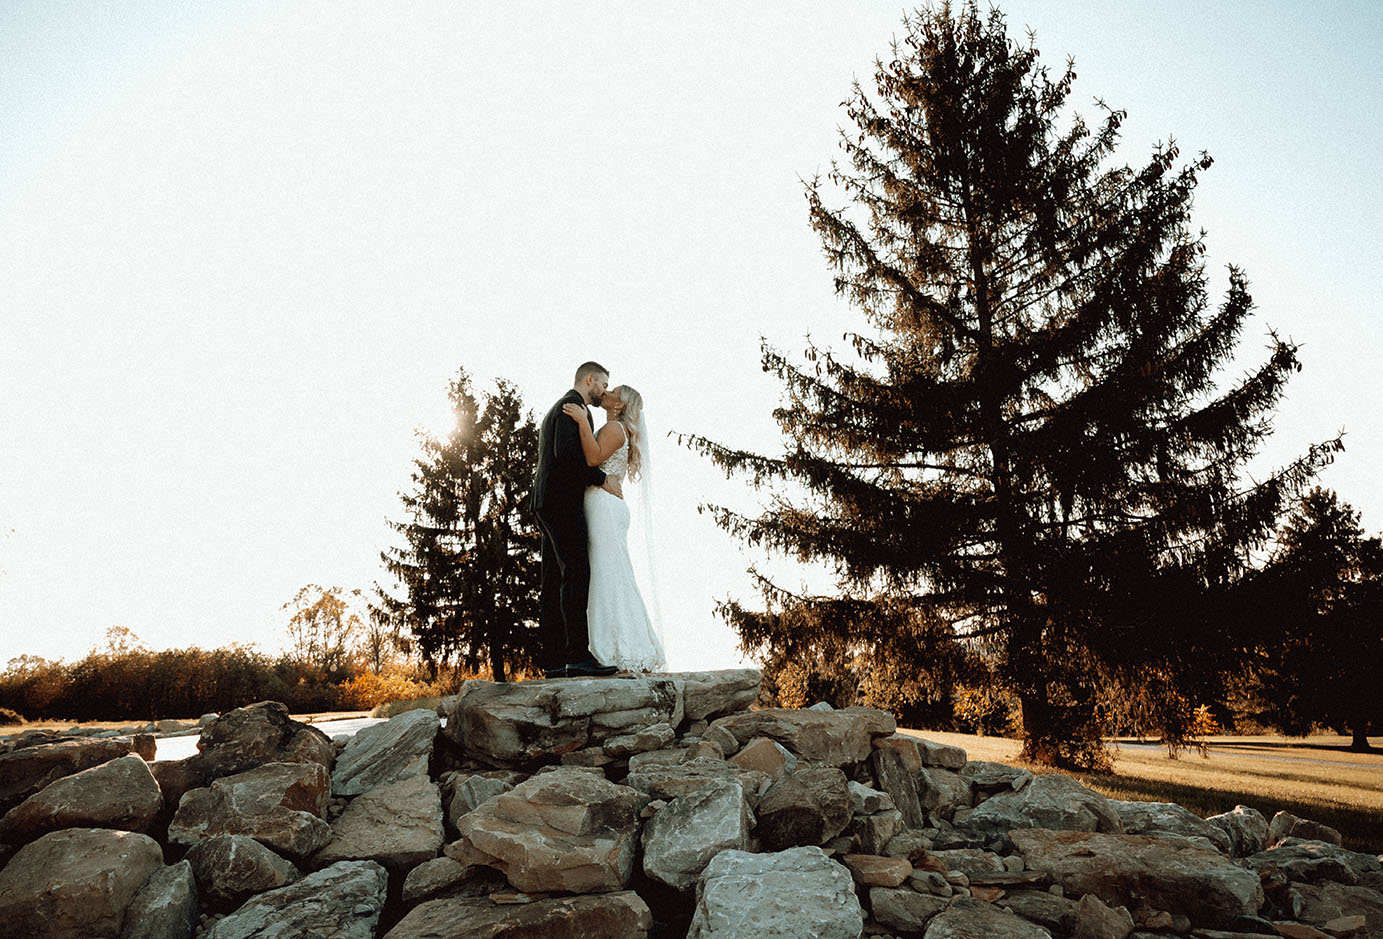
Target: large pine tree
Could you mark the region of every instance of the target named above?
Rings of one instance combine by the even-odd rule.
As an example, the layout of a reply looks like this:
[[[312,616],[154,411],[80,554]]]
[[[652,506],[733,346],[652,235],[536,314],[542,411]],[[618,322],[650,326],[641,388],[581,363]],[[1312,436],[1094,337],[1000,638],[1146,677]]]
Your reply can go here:
[[[691,444],[723,468],[775,493],[768,507],[755,517],[712,506],[720,526],[753,544],[831,566],[838,590],[832,597],[797,597],[762,579],[766,610],[724,605],[748,652],[828,650],[884,663],[903,655],[916,670],[953,659],[954,643],[988,649],[996,675],[1021,701],[1025,758],[1069,766],[1101,762],[1096,713],[1100,686],[1113,670],[1151,661],[1174,667],[1190,644],[1214,639],[1213,600],[1242,570],[1245,551],[1269,535],[1282,509],[1339,444],[1332,440],[1252,485],[1240,473],[1269,432],[1272,412],[1298,362],[1296,346],[1273,335],[1267,361],[1235,383],[1216,384],[1252,307],[1246,277],[1230,267],[1223,300],[1211,308],[1203,262],[1203,235],[1191,226],[1191,198],[1208,156],[1183,162],[1170,142],[1137,169],[1111,163],[1124,113],[1097,104],[1100,121],[1088,126],[1068,105],[1075,71],[1047,72],[1035,48],[1010,41],[1000,12],[982,16],[973,3],[956,11],[947,4],[905,20],[906,35],[876,71],[873,95],[857,84],[844,107],[853,127],[842,130],[843,160],[806,188],[810,214],[841,293],[873,328],[847,335],[846,353],[811,345],[800,365],[765,344],[762,365],[785,384],[786,404],[774,413],[788,442],[781,457],[731,449],[699,436]]]
[[[532,667],[536,655],[540,545],[538,532],[526,510],[538,446],[537,428],[512,384],[502,380],[478,403],[468,374],[462,369],[447,390],[455,425],[441,437],[420,431],[422,455],[414,460],[413,491],[400,494],[408,519],[390,523],[405,543],[381,553],[386,567],[403,591],[401,596],[375,585],[378,598],[371,615],[410,631],[425,662],[433,668],[454,663],[472,671],[487,663],[495,680],[504,681],[507,672]]]

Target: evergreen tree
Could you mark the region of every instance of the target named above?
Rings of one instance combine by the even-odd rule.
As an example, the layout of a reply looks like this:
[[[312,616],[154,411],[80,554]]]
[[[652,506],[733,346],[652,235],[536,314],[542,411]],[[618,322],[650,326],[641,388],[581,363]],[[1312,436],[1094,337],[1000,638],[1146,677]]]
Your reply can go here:
[[[848,334],[845,354],[810,344],[800,365],[765,344],[762,365],[785,384],[786,403],[774,413],[788,442],[781,457],[735,450],[695,435],[689,443],[724,469],[776,493],[756,517],[710,507],[721,527],[752,544],[830,565],[837,585],[835,597],[796,597],[761,579],[767,610],[722,607],[751,654],[789,646],[904,657],[919,670],[953,658],[954,639],[993,648],[995,674],[1021,701],[1025,759],[1064,765],[1102,764],[1096,705],[1110,670],[1153,661],[1175,665],[1185,649],[1217,638],[1214,598],[1241,574],[1245,550],[1270,534],[1281,511],[1340,443],[1323,444],[1254,485],[1241,484],[1241,469],[1270,431],[1271,413],[1298,361],[1296,346],[1273,335],[1268,360],[1237,383],[1218,389],[1216,371],[1231,353],[1252,306],[1244,273],[1231,266],[1223,301],[1210,308],[1202,235],[1191,227],[1190,210],[1198,175],[1212,163],[1204,154],[1182,165],[1175,145],[1159,146],[1141,169],[1110,164],[1125,113],[1101,105],[1093,128],[1067,106],[1075,74],[1070,64],[1053,76],[1040,63],[1037,48],[1011,41],[997,9],[984,18],[973,2],[954,12],[948,4],[905,20],[906,36],[877,68],[873,96],[857,84],[845,105],[850,122],[828,180],[848,201],[836,209],[820,179],[806,186],[810,215],[842,294],[873,328]]]
[[[464,368],[448,389],[455,424],[449,433],[439,438],[420,431],[422,455],[414,460],[413,491],[401,494],[408,520],[390,524],[403,537],[404,545],[381,553],[386,567],[402,588],[402,596],[395,596],[376,585],[378,600],[371,613],[380,622],[407,627],[433,675],[440,665],[457,664],[472,671],[487,663],[495,680],[504,681],[508,672],[531,667],[536,654],[540,547],[539,534],[525,511],[537,449],[537,428],[514,387],[501,379],[479,404]]]
[[[1276,553],[1258,580],[1261,603],[1255,607],[1253,620],[1261,631],[1260,665],[1256,687],[1264,708],[1260,716],[1289,733],[1306,734],[1317,722],[1353,736],[1351,750],[1370,750],[1367,738],[1371,726],[1383,725],[1383,702],[1376,689],[1383,669],[1383,549],[1378,538],[1366,537],[1359,523],[1359,514],[1332,491],[1317,487],[1301,500],[1281,529]]]

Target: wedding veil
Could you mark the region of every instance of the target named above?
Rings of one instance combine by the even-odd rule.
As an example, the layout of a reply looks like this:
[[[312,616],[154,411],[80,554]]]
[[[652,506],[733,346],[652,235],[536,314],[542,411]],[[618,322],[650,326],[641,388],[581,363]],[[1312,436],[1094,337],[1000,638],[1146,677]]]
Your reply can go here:
[[[653,475],[646,407],[641,408],[637,428],[640,451],[640,471],[638,480],[626,489],[631,508],[631,515],[638,514],[639,524],[630,528],[630,559],[635,570],[636,580],[642,588],[648,615],[666,658],[667,651],[656,572],[658,567],[655,556],[656,540],[654,522],[654,498]]]

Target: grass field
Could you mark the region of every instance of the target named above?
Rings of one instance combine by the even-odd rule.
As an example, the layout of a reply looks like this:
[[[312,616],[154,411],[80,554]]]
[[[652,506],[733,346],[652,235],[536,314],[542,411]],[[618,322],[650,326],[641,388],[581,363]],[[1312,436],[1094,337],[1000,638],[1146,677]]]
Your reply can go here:
[[[1170,760],[1164,747],[1140,745],[1137,741],[1113,741],[1114,771],[1110,774],[1073,774],[1085,784],[1111,798],[1134,801],[1175,802],[1204,817],[1233,809],[1236,804],[1250,805],[1270,819],[1279,809],[1332,826],[1342,833],[1346,847],[1371,853],[1383,852],[1383,752],[1349,753],[1349,738],[1334,736],[1291,738],[1264,735],[1208,737],[1208,756],[1202,757],[1196,750],[1182,751],[1178,760]],[[965,749],[969,758],[1016,764],[1020,743],[1011,739],[925,731],[901,731]],[[1026,766],[1036,772],[1052,772],[1044,767]]]

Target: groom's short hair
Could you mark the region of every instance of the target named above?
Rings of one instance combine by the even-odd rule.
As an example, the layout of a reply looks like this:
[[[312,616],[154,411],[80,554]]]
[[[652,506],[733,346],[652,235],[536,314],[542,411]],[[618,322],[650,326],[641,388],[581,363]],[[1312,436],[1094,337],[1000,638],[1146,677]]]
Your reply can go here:
[[[608,377],[609,373],[608,369],[596,362],[592,361],[587,361],[579,366],[576,371],[573,385],[579,385],[586,376],[594,374],[600,374]]]

